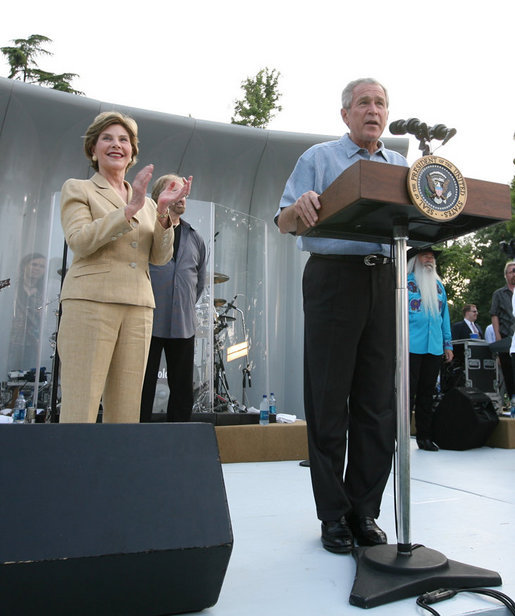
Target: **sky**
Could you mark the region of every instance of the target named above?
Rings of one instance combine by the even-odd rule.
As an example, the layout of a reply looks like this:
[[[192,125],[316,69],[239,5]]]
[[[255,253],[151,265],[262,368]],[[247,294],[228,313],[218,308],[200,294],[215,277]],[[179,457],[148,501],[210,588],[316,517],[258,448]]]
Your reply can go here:
[[[0,28],[0,46],[10,45],[10,40],[40,33],[54,40],[48,47],[54,57],[40,57],[39,67],[54,72],[73,72],[81,75],[72,84],[91,98],[106,102],[218,122],[230,122],[235,100],[242,97],[241,82],[265,67],[279,71],[282,110],[267,128],[274,130],[339,136],[347,130],[340,117],[341,90],[352,78],[374,77],[385,85],[390,95],[390,121],[416,117],[430,125],[441,123],[458,130],[455,137],[435,153],[447,158],[467,177],[509,184],[515,175],[515,96],[513,31],[515,24],[515,2],[511,0],[434,0],[420,3],[406,0],[351,2],[343,0],[286,1],[196,0],[147,0],[143,3],[134,0],[72,3],[60,0],[26,0],[18,5],[12,2],[3,7]],[[421,156],[416,139],[410,137],[409,163]],[[8,76],[8,64],[0,57],[0,76]]]

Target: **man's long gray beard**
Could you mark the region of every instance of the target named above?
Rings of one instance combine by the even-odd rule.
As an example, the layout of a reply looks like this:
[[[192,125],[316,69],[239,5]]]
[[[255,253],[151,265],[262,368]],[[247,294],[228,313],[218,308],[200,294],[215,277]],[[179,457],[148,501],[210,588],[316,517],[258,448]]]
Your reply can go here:
[[[422,308],[427,312],[429,312],[435,315],[439,313],[439,305],[437,287],[437,281],[439,278],[434,264],[429,263],[424,265],[415,257],[415,261],[413,265],[413,272],[415,276],[416,282],[420,292]]]

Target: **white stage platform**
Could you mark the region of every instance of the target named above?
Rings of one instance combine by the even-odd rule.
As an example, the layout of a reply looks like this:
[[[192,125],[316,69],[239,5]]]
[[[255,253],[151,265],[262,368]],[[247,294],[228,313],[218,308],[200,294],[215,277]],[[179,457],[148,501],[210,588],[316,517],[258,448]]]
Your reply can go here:
[[[223,469],[234,536],[234,547],[218,604],[201,612],[207,616],[361,616],[367,613],[377,616],[399,616],[430,613],[416,606],[415,597],[366,610],[350,605],[348,601],[356,570],[354,558],[349,555],[336,555],[323,550],[320,541],[320,525],[315,516],[308,468],[300,467],[297,461],[225,464]],[[420,451],[411,438],[411,541],[444,553],[448,559],[499,572],[504,584],[496,589],[515,599],[515,450],[483,448],[460,452],[442,450],[436,453]],[[454,598],[432,606],[443,616],[473,614],[502,616],[509,613],[501,603],[480,595],[461,593]],[[396,544],[394,520],[394,491],[392,474],[385,493],[379,523],[388,534],[389,543]]]

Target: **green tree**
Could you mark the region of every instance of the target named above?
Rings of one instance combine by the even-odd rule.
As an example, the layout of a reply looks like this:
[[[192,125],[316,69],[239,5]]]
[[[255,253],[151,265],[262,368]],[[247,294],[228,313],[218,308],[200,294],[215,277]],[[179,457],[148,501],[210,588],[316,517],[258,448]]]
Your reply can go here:
[[[13,79],[18,79],[27,82],[32,83],[34,79],[33,70],[37,68],[36,57],[41,54],[46,55],[51,55],[51,53],[42,47],[43,44],[52,41],[47,37],[42,35],[34,34],[26,39],[16,39],[11,41],[15,46],[2,47],[1,50],[6,57],[11,68],[8,78]]]
[[[470,281],[474,278],[476,269],[478,265],[475,261],[474,247],[470,240],[469,236],[458,240],[443,248],[442,254],[438,257],[438,269],[443,280],[447,295],[451,321],[452,322],[460,320],[461,309],[464,304],[469,302],[468,298]]]
[[[84,93],[73,88],[70,82],[73,79],[79,76],[74,73],[65,73],[57,74],[51,73],[41,70],[36,70],[37,80],[38,85],[49,87],[49,88],[78,95],[83,95]]]
[[[277,112],[281,111],[282,107],[278,105],[278,101],[281,95],[278,90],[278,81],[281,74],[275,69],[270,70],[266,67],[259,71],[255,77],[249,77],[240,84],[244,92],[244,97],[240,100],[235,100],[234,115],[231,119],[231,123],[235,124],[251,126],[259,128],[265,128]]]
[[[0,50],[7,59],[10,66],[10,72],[7,78],[20,80],[27,83],[39,85],[66,92],[80,95],[84,93],[73,88],[70,82],[74,78],[79,76],[74,73],[67,73],[57,74],[46,71],[39,68],[35,58],[41,55],[51,56],[53,54],[43,47],[47,43],[52,43],[51,39],[43,35],[37,34],[33,34],[26,39],[16,39],[12,40],[13,46],[5,46],[0,48]]]

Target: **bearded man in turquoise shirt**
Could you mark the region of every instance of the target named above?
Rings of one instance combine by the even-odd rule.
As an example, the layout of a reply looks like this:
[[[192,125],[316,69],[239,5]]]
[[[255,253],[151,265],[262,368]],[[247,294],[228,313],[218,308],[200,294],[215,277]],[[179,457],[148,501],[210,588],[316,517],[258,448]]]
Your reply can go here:
[[[432,442],[432,409],[433,395],[443,355],[447,363],[453,360],[453,349],[451,341],[451,327],[446,292],[441,280],[436,271],[436,256],[440,253],[430,248],[408,250],[408,280],[410,375],[410,409],[415,410],[415,417],[418,448],[429,451],[438,451],[438,447]]]

